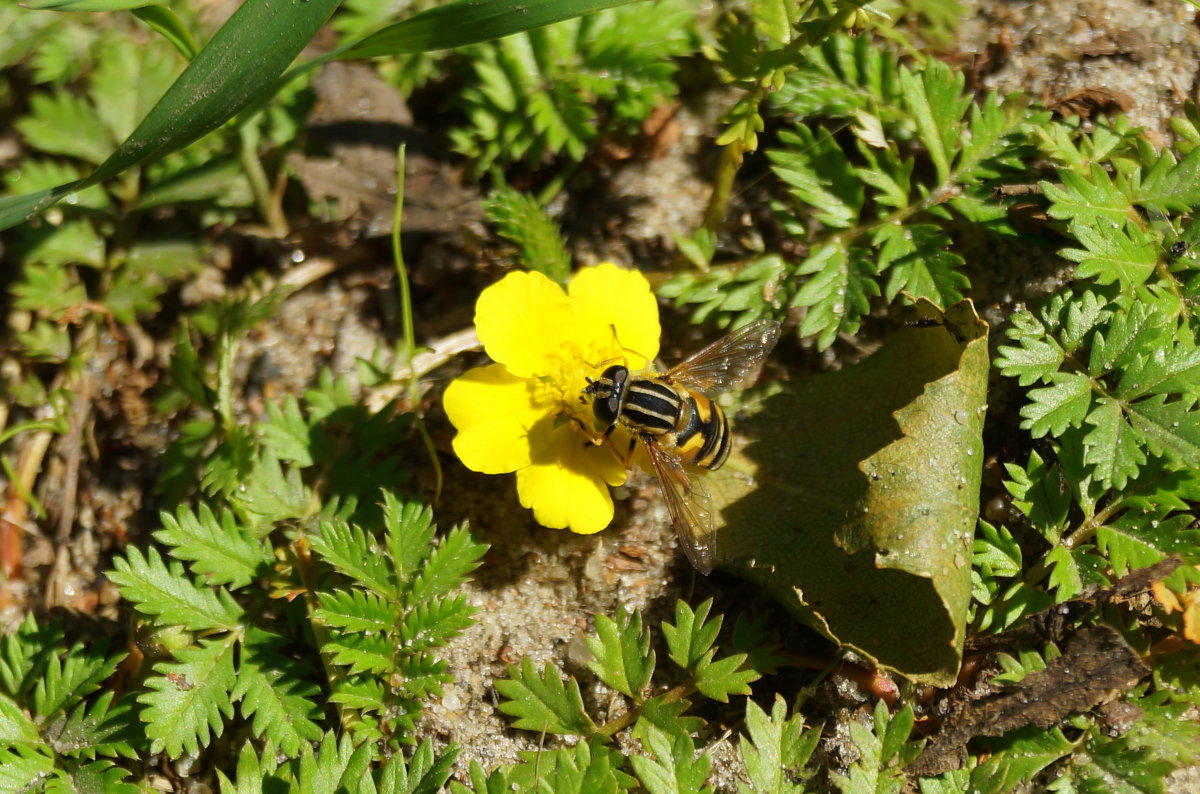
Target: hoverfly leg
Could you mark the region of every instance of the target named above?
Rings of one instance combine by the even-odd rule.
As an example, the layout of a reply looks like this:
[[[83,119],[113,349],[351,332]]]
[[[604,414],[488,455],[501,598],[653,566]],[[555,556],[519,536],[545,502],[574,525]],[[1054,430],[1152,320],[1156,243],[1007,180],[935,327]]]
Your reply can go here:
[[[630,468],[636,448],[637,437],[631,438],[627,452],[622,462],[623,468]]]

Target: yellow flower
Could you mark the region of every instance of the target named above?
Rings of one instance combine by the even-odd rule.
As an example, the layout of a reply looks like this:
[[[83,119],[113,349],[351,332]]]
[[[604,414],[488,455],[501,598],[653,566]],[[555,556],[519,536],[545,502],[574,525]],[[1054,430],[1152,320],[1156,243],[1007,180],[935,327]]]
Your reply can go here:
[[[580,399],[588,378],[617,360],[635,369],[646,367],[658,353],[660,331],[656,301],[644,276],[609,263],[580,270],[564,290],[545,276],[535,272],[514,272],[483,291],[476,304],[475,323],[479,339],[495,364],[472,369],[451,383],[444,394],[444,408],[457,433],[452,444],[455,452],[469,469],[490,474],[516,472],[519,500],[543,526],[588,534],[601,530],[611,522],[614,510],[609,486],[624,483],[626,471],[609,449],[589,443],[584,427],[596,432],[590,404]]]

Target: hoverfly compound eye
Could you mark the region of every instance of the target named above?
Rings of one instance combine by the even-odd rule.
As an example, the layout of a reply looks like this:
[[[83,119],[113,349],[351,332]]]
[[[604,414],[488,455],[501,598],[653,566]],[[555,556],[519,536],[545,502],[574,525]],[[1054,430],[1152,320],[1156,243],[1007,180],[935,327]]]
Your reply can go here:
[[[605,370],[598,379],[591,383],[589,390],[594,397],[593,414],[598,421],[606,426],[610,426],[617,423],[620,414],[623,396],[629,373],[626,367],[619,365],[614,365]]]

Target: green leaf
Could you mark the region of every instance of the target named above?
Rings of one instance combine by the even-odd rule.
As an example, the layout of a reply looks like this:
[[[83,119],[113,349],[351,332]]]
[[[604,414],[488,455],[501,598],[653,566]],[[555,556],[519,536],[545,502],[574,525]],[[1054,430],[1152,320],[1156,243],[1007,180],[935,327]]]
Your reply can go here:
[[[275,90],[277,80],[338,6],[341,0],[246,0],[221,27],[129,137],[82,183],[64,185],[38,194],[0,198],[0,230],[12,227],[57,202],[73,189],[98,184],[130,168],[181,148],[214,130],[242,110]]]
[[[232,701],[239,702],[242,717],[251,721],[252,732],[259,738],[268,737],[286,756],[295,757],[305,742],[318,741],[323,735],[318,722],[322,714],[315,700],[321,693],[317,685],[300,677],[312,670],[278,652],[283,640],[256,629],[249,632],[242,648],[242,658],[238,668],[236,684],[229,696]]]
[[[143,717],[153,753],[165,751],[170,758],[179,758],[185,751],[197,755],[201,747],[209,744],[212,735],[222,736],[225,720],[233,716],[231,693],[236,680],[233,662],[234,643],[232,635],[221,640],[201,640],[199,646],[179,649],[176,653],[177,662],[164,662],[154,666],[154,674],[145,681],[148,690],[137,698],[146,706]]]
[[[653,725],[670,735],[686,734],[691,735],[703,729],[705,725],[704,721],[698,717],[683,715],[690,706],[690,702],[685,699],[677,699],[664,693],[648,699],[642,705],[640,720]]]
[[[137,124],[163,95],[184,66],[177,54],[157,40],[133,48],[125,38],[110,37],[104,41],[97,55],[97,66],[89,81],[89,96],[109,137],[109,144],[104,148],[111,150],[112,145],[130,136]],[[94,163],[100,163],[109,152],[105,151]]]
[[[675,606],[675,623],[664,622],[662,628],[669,650],[669,656],[677,665],[690,672],[694,672],[696,666],[704,659],[711,656],[713,647],[720,629],[723,617],[719,615],[709,620],[708,615],[713,603],[711,598],[701,603],[694,611],[683,600],[677,600]]]
[[[474,623],[474,616],[479,609],[466,604],[466,595],[461,593],[452,598],[440,598],[422,602],[406,613],[399,628],[399,633],[407,652],[413,653],[444,645]]]
[[[1182,716],[1188,706],[1184,703],[1164,705],[1163,701],[1169,693],[1161,692],[1139,701],[1132,700],[1144,710],[1144,717],[1124,735],[1114,738],[1103,735],[1097,727],[1089,731],[1082,753],[1078,753],[1067,772],[1081,791],[1096,792],[1166,792],[1165,778],[1177,768],[1200,761],[1200,725]]]
[[[135,783],[127,782],[130,772],[106,759],[88,761],[68,760],[60,766],[58,777],[51,783],[47,785],[46,791],[52,794],[81,792],[102,791],[106,794],[140,794],[144,789]]]
[[[1000,794],[1013,791],[1032,781],[1033,777],[1052,763],[1073,751],[1074,745],[1063,736],[1061,728],[1057,727],[1050,730],[1036,727],[1029,727],[1010,732],[1000,739],[990,739],[992,754],[970,772],[970,789],[981,794]]]
[[[404,692],[411,698],[418,699],[430,694],[442,696],[441,684],[451,682],[455,679],[448,671],[449,667],[446,661],[427,653],[420,653],[412,656],[407,655],[401,656],[398,667]]]
[[[37,266],[29,264],[22,270],[22,279],[12,286],[13,306],[30,311],[43,312],[52,318],[86,301],[87,297],[85,288],[76,282],[70,268],[51,266]]]
[[[478,543],[466,528],[457,527],[444,536],[428,558],[412,585],[409,595],[410,603],[433,598],[447,593],[464,583],[469,573],[477,568],[488,547],[484,544]]]
[[[1013,577],[1019,575],[1022,569],[1022,555],[1020,545],[1009,530],[1005,526],[995,527],[981,519],[978,532],[974,540],[973,564],[990,576]]]
[[[417,502],[401,503],[390,491],[384,491],[384,518],[388,547],[397,570],[397,578],[403,582],[407,582],[418,574],[431,552],[435,530],[431,508]]]
[[[395,667],[393,656],[395,651],[395,643],[390,637],[383,635],[338,634],[323,646],[323,651],[331,655],[332,664],[349,667],[349,672],[353,674],[366,672],[375,673],[388,673]]]
[[[199,49],[186,25],[169,9],[161,5],[153,4],[131,9],[134,16],[161,35],[186,59],[190,61],[195,57]]]
[[[1140,185],[1134,193],[1134,200],[1151,211],[1166,214],[1171,210],[1189,212],[1200,203],[1200,147],[1191,150],[1180,162],[1176,163],[1174,156],[1168,148],[1162,149],[1155,163],[1143,177]]]
[[[1123,415],[1120,403],[1108,397],[1101,397],[1096,400],[1095,405],[1086,418],[1086,423],[1093,428],[1084,437],[1084,463],[1093,467],[1094,474],[1101,483],[1119,489],[1124,489],[1130,479],[1136,476],[1141,466],[1148,462],[1145,454],[1138,443],[1139,439]]]
[[[303,468],[312,466],[314,462],[311,446],[313,442],[311,436],[312,430],[302,414],[298,401],[291,395],[287,395],[281,406],[271,402],[266,405],[268,421],[259,423],[256,428],[265,445],[269,447],[274,457],[282,461],[293,462]]]
[[[596,616],[596,636],[587,638],[586,643],[593,656],[587,665],[601,680],[618,691],[640,702],[643,691],[649,684],[655,666],[655,655],[650,648],[650,633],[648,627],[643,627],[640,614],[635,611],[619,610],[615,621],[605,616]]]
[[[314,550],[340,573],[386,599],[394,597],[395,587],[387,557],[379,552],[371,538],[360,528],[343,521],[328,519],[320,523],[320,533],[309,537]]]
[[[761,677],[758,671],[745,666],[748,654],[738,653],[712,661],[704,657],[696,667],[695,674],[695,686],[703,695],[720,702],[728,702],[729,695],[750,695],[750,683]]]
[[[837,229],[849,228],[858,223],[865,199],[862,182],[851,166],[847,157],[832,136],[814,133],[804,126],[799,126],[792,130],[780,130],[780,141],[787,149],[773,149],[767,152],[774,174],[786,185],[793,198],[813,209],[813,216],[824,225]]]
[[[381,711],[388,705],[385,696],[383,685],[379,680],[365,678],[352,680],[346,679],[334,682],[329,700],[349,708],[367,711]]]
[[[128,547],[124,558],[118,557],[113,560],[114,569],[108,573],[108,578],[119,586],[123,597],[134,603],[138,610],[157,619],[159,624],[178,624],[191,631],[229,630],[237,630],[244,613],[224,588],[199,587],[185,575],[181,565],[176,562],[166,565],[154,547],[149,548],[145,557],[134,547]]]
[[[1134,404],[1129,414],[1129,421],[1149,452],[1158,455],[1163,455],[1174,462],[1193,467],[1200,466],[1200,411],[1192,409],[1191,401],[1182,400],[1167,402],[1167,395],[1160,394]]]
[[[845,794],[882,794],[887,792],[898,794],[904,785],[905,779],[898,764],[893,763],[907,740],[912,726],[912,708],[906,706],[893,717],[888,715],[887,705],[882,702],[876,704],[874,732],[855,720],[850,723],[850,735],[859,758],[851,765],[847,775],[834,774],[829,777],[836,788]]]
[[[747,734],[739,740],[739,749],[753,788],[739,784],[739,791],[747,794],[752,791],[756,794],[803,794],[805,787],[791,780],[792,776],[805,766],[820,737],[820,730],[804,731],[803,719],[799,714],[787,717],[787,706],[777,693],[769,716],[752,700],[747,700],[745,725]]]
[[[580,742],[572,748],[526,754],[526,760],[508,776],[506,791],[535,791],[546,794],[613,794],[633,788],[637,782],[616,768],[623,757],[598,742]]]
[[[1190,528],[1193,518],[1185,513],[1162,521],[1153,514],[1125,514],[1115,521],[1096,527],[1096,542],[1098,550],[1105,555],[1117,576],[1124,576],[1132,570],[1148,567],[1160,561],[1172,553],[1194,554],[1194,549],[1200,546],[1200,533]]]
[[[49,747],[17,744],[9,747],[0,747],[0,790],[15,792],[34,791],[55,769],[55,759]]]
[[[861,318],[869,311],[869,297],[879,294],[879,288],[873,277],[877,274],[871,251],[859,248],[846,248],[835,241],[815,248],[797,271],[797,275],[810,275],[791,302],[793,306],[808,308],[798,332],[803,336],[817,335],[817,344],[822,349],[828,348],[840,333],[852,334],[858,330]]]
[[[18,119],[13,125],[31,147],[50,154],[75,157],[93,164],[101,163],[111,152],[113,141],[106,135],[93,107],[83,98],[62,91],[51,94],[37,92],[30,97],[30,113]]]
[[[281,522],[308,518],[313,505],[313,497],[296,465],[285,466],[266,449],[262,448],[258,459],[254,460],[257,445],[248,431],[239,425],[218,449],[221,455],[214,455],[207,465],[202,485],[207,493],[219,492],[227,497],[256,534],[268,532],[275,525]]]
[[[370,35],[338,55],[343,58],[364,58],[451,48],[504,37],[603,9],[627,4],[635,0],[491,0],[453,0],[422,12]]]
[[[913,300],[924,298],[942,309],[961,299],[963,291],[970,285],[966,277],[956,269],[965,264],[961,256],[951,251],[951,240],[934,224],[909,224],[905,226],[887,225],[878,230],[874,242],[880,245],[876,266],[879,272],[887,272],[888,280],[883,293],[890,303],[903,291]]]
[[[1051,203],[1046,213],[1054,219],[1072,221],[1072,232],[1076,231],[1076,226],[1090,227],[1101,226],[1106,229],[1117,228],[1130,217],[1131,202],[1112,182],[1104,168],[1099,163],[1092,163],[1089,178],[1070,170],[1058,171],[1063,183],[1061,187],[1048,182],[1039,183],[1044,193]]]
[[[175,517],[165,512],[159,515],[164,528],[153,533],[156,540],[170,547],[173,557],[191,562],[192,571],[211,585],[229,585],[235,588],[243,587],[268,570],[274,559],[264,546],[245,528],[238,525],[232,513],[223,511],[219,521],[205,502],[201,503],[196,514],[184,506],[178,507]]]
[[[499,706],[500,711],[516,718],[514,727],[558,734],[592,735],[596,726],[585,712],[578,684],[574,679],[564,680],[558,670],[548,663],[539,675],[531,659],[527,657],[522,660],[521,667],[509,666],[509,678],[495,683],[495,688],[505,699]]]
[[[696,757],[694,743],[686,733],[671,737],[652,724],[639,723],[636,734],[649,755],[632,755],[630,761],[640,781],[649,794],[708,794],[714,790],[705,785],[710,769],[710,759],[706,753]]]
[[[1036,451],[1031,451],[1027,465],[1024,469],[1014,464],[1006,464],[1006,471],[1012,479],[1004,483],[1006,490],[1014,497],[1014,506],[1029,518],[1034,528],[1052,543],[1057,542],[1066,523],[1071,504],[1070,493],[1062,484],[1063,473],[1058,467],[1046,465],[1042,458]]]
[[[519,248],[521,265],[528,270],[541,272],[560,284],[565,284],[570,274],[570,259],[558,228],[540,204],[529,195],[510,188],[499,188],[490,193],[485,202],[484,209],[490,221],[497,226],[498,234],[516,244]]]
[[[917,312],[927,322],[904,326],[876,354],[853,367],[775,386],[756,401],[742,400],[738,432],[748,443],[731,454],[732,465],[705,476],[718,526],[715,556],[719,563],[763,587],[798,617],[821,632],[912,678],[949,685],[957,676],[971,594],[971,537],[977,522],[984,451],[982,437],[988,370],[986,328],[968,304],[953,306],[943,315],[922,301]]]
[[[37,726],[33,721],[30,714],[23,709],[6,694],[0,692],[0,744],[36,744],[40,739]]]
[[[67,220],[57,226],[45,226],[36,230],[26,230],[17,252],[28,265],[84,265],[98,269],[104,267],[106,259],[106,243],[91,222],[83,220]],[[45,308],[59,306],[77,293],[73,292],[56,297]]]
[[[47,718],[66,711],[80,702],[83,698],[97,690],[102,682],[112,675],[125,654],[106,655],[106,642],[101,641],[87,647],[80,645],[73,646],[61,660],[56,656],[49,657],[41,677],[34,690],[32,700],[35,712],[40,717]]]
[[[938,182],[944,183],[950,180],[952,163],[960,142],[962,118],[973,99],[963,91],[965,76],[961,71],[954,71],[941,61],[929,61],[919,75],[906,68],[900,68],[898,76],[906,105],[913,115],[921,139],[935,168]]]
[[[230,158],[218,158],[170,175],[161,181],[147,185],[139,195],[133,209],[142,210],[190,202],[211,201],[222,207],[244,207],[253,205],[253,195],[241,162]]]
[[[395,622],[395,610],[390,603],[376,594],[355,589],[347,591],[319,592],[317,596],[320,607],[312,612],[313,619],[318,620],[343,631],[356,633],[384,632],[391,629]]]
[[[380,778],[380,791],[398,794],[438,794],[451,775],[458,750],[452,746],[439,755],[435,753],[431,739],[425,738],[413,753],[411,759],[406,766],[403,754],[397,753],[384,765]]]
[[[1058,436],[1063,434],[1068,427],[1079,427],[1087,416],[1092,404],[1092,380],[1084,375],[1057,371],[1049,377],[1051,385],[1047,387],[1031,389],[1029,395],[1031,401],[1020,409],[1020,415],[1025,418],[1020,427],[1030,430],[1031,435],[1036,438],[1047,435]]]
[[[1122,224],[1112,223],[1094,226],[1089,226],[1076,222],[1071,224],[1071,232],[1084,247],[1083,249],[1067,248],[1061,250],[1060,255],[1066,259],[1079,262],[1075,278],[1095,278],[1099,284],[1119,283],[1123,289],[1129,290],[1146,282],[1157,264],[1157,254],[1151,241],[1138,225],[1132,222]]]
[[[126,695],[113,707],[113,691],[105,691],[93,700],[77,705],[64,720],[55,720],[44,729],[42,739],[62,752],[76,753],[78,757],[113,756],[138,757],[137,747],[144,750],[144,730],[132,701],[132,695]]]
[[[1045,555],[1044,563],[1050,570],[1046,585],[1055,591],[1055,600],[1060,603],[1079,596],[1083,589],[1083,583],[1078,563],[1069,550],[1064,546],[1055,546],[1050,552]]]
[[[154,0],[28,0],[23,4],[32,9],[49,10],[63,12],[98,12],[128,10],[149,5]]]

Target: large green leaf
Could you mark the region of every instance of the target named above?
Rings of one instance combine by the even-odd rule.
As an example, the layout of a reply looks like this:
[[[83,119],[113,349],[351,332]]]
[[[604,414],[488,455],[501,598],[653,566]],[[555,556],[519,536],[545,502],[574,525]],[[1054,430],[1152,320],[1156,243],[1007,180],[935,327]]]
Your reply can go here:
[[[825,635],[914,680],[945,686],[953,682],[959,666],[969,597],[972,536],[977,517],[982,466],[982,434],[988,366],[986,327],[966,301],[941,314],[926,302],[917,307],[926,321],[905,327],[872,356],[847,370],[784,384],[739,414],[738,435],[749,440],[724,469],[707,478],[718,518],[717,557],[721,566],[753,580]]]
[[[219,30],[119,148],[86,179],[31,196],[16,196],[0,199],[0,229],[11,228],[77,190],[104,181],[132,167],[179,149],[212,131],[246,107],[271,93],[278,79],[339,4],[341,0],[247,0]]]

